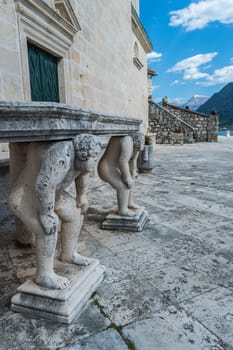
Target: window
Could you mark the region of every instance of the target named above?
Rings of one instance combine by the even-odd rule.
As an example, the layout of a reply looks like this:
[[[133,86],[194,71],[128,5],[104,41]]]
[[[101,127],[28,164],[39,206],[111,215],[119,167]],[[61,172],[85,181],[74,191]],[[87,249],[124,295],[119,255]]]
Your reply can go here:
[[[58,99],[63,103],[71,103],[70,88],[69,50],[73,42],[74,35],[81,29],[73,11],[69,0],[55,0],[55,5],[60,11],[56,11],[42,0],[31,1],[15,0],[19,26],[20,44],[21,62],[24,92],[24,99],[28,101],[35,97],[31,96],[31,73],[29,70],[30,65],[29,64],[28,49],[28,42],[32,43],[43,51],[52,56],[61,58],[57,62],[59,93]]]
[[[32,44],[28,43],[28,57],[30,78],[31,94],[31,101],[38,101],[59,102],[59,94],[58,71],[58,58],[39,48]]]
[[[143,66],[143,65],[139,58],[139,50],[137,42],[135,42],[134,45],[134,54],[133,61],[136,67],[140,70]]]

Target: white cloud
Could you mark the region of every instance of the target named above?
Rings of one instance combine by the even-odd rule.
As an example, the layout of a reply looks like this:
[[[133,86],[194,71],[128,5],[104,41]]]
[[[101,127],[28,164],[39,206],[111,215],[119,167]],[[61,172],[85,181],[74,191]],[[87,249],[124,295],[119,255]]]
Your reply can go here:
[[[233,0],[200,0],[197,2],[192,2],[188,7],[178,10],[169,12],[171,16],[169,26],[183,26],[187,31],[191,31],[202,28],[206,27],[209,23],[217,21],[224,24],[233,24]]]
[[[218,54],[217,52],[213,52],[211,53],[203,54],[199,54],[188,58],[178,62],[172,67],[167,71],[170,72],[183,72],[183,79],[186,80],[195,80],[207,77],[208,75],[209,74],[200,72],[199,68],[200,66],[209,62]]]
[[[176,97],[178,98],[174,98],[170,100],[169,99],[169,103],[174,104],[172,105],[177,105],[178,106],[183,105],[184,101],[185,102],[184,98]]]
[[[199,54],[177,62],[174,66],[169,69],[168,68],[168,72],[179,72],[183,73],[183,80],[187,81],[188,80],[197,80],[201,79],[201,81],[196,82],[197,85],[210,86],[220,84],[226,84],[233,81],[233,65],[226,66],[218,69],[215,69],[213,73],[204,73],[200,71],[200,66],[205,66],[201,69],[209,69],[212,65],[205,65],[207,63],[211,61],[219,53],[215,52],[206,54]],[[178,84],[183,84],[185,83],[179,80],[175,80],[169,85],[172,86]],[[233,56],[229,61],[233,62]]]
[[[226,66],[222,68],[218,69],[215,70],[212,75],[210,74],[209,73],[204,82],[198,82],[197,85],[208,86],[220,84],[226,84],[233,81],[233,65],[229,65],[231,66]]]
[[[169,86],[180,85],[184,85],[187,83],[181,80],[175,80],[169,84],[171,85]]]
[[[162,96],[164,97],[156,97],[152,100],[155,101],[157,103],[161,103],[163,98],[167,97],[166,98],[168,99],[169,103],[173,104],[178,106],[183,104],[185,102],[184,98],[180,97],[174,98],[170,98],[166,96]]]
[[[169,85],[172,86],[179,84],[181,82],[179,80],[175,80]]]
[[[160,85],[152,85],[152,92],[155,90],[160,88]]]
[[[147,58],[148,62],[154,62],[158,60],[162,57],[162,54],[160,53],[158,53],[154,51],[152,52],[151,52],[147,54]]]
[[[160,103],[162,101],[162,97],[156,97],[153,99],[156,103]]]

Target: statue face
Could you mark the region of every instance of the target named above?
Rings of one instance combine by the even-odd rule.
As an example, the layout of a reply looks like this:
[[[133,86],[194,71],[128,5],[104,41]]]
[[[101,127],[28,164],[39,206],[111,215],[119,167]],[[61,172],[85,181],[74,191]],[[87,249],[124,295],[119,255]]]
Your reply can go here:
[[[93,172],[95,170],[99,157],[101,149],[100,139],[96,136],[87,134],[80,134],[82,135],[78,135],[75,139],[75,169],[85,173],[89,172]]]
[[[76,157],[75,162],[75,166],[76,170],[79,170],[84,173],[93,173],[95,171],[99,158],[98,156],[94,156],[96,157],[92,157],[86,160],[80,160],[80,159]]]

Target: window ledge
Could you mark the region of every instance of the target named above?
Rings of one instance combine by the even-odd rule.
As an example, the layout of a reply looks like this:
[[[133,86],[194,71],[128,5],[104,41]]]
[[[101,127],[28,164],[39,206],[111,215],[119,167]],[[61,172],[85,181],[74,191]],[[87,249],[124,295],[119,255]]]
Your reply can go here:
[[[139,71],[143,66],[144,66],[140,60],[136,57],[134,57],[133,60],[134,65],[136,66]]]

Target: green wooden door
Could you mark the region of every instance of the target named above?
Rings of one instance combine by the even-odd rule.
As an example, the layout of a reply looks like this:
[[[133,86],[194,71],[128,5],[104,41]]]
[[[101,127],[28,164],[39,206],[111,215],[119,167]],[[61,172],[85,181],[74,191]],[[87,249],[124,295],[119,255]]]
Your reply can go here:
[[[30,77],[31,93],[31,97],[32,101],[38,101],[59,102],[59,95],[58,72],[58,59],[45,51],[29,43],[28,44],[28,53],[29,67]]]

